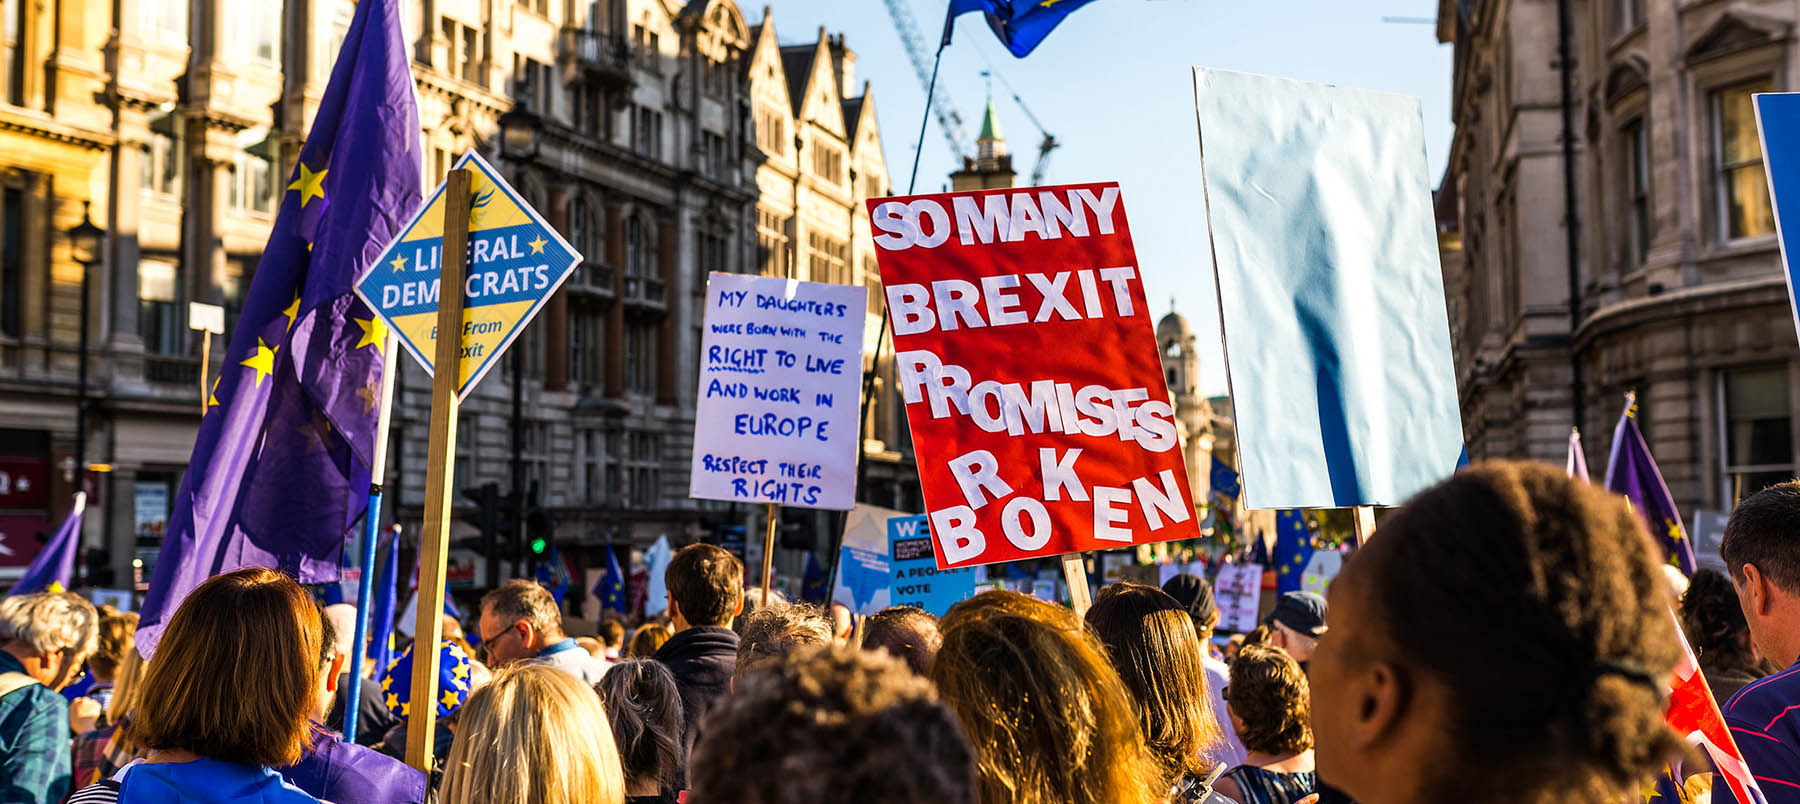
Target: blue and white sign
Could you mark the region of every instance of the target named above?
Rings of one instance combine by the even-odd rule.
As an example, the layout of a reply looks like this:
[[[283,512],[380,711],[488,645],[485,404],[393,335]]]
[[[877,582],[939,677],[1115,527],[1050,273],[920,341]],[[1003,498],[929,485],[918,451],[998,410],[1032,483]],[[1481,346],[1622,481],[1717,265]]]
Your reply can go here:
[[[1789,245],[1790,235],[1800,239],[1800,93],[1762,93],[1753,96],[1766,171],[1791,308],[1795,316],[1797,331],[1800,331],[1800,296],[1796,296],[1797,281],[1795,259],[1799,254]]]
[[[890,561],[886,555],[844,544],[841,548],[836,585],[831,600],[848,606],[855,614],[870,615],[889,607],[892,599],[889,584]]]
[[[975,588],[975,569],[937,570],[933,552],[927,516],[920,515],[889,518],[887,522],[889,555],[892,567],[892,604],[914,606],[941,617],[953,605],[973,596]]]
[[[690,490],[693,498],[841,510],[853,507],[857,460],[867,288],[747,275],[712,273],[708,280]]]
[[[574,270],[582,257],[506,183],[495,169],[471,150],[454,167],[469,169],[471,209],[463,289],[465,302],[461,338],[462,351],[457,399],[462,400]],[[446,196],[442,184],[357,283],[354,290],[385,324],[396,332],[405,347],[429,372],[433,372]]]
[[[1396,504],[1453,473],[1462,454],[1462,434],[1420,112],[1417,98],[1196,67],[1195,89],[1205,200],[1213,254],[1246,509],[1314,508]]]

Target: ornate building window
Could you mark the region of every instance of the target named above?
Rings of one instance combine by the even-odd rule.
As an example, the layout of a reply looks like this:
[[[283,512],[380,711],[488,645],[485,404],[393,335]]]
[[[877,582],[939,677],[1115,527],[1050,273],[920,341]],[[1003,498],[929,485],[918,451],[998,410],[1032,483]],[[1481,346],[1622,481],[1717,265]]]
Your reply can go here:
[[[1632,31],[1645,22],[1645,10],[1643,0],[1613,0],[1613,31],[1616,36]]]
[[[1786,367],[1769,367],[1728,372],[1721,377],[1724,499],[1733,504],[1767,487],[1794,478],[1795,469],[1789,372]]]
[[[1720,231],[1723,240],[1729,241],[1769,234],[1774,231],[1773,211],[1770,204],[1752,98],[1752,94],[1772,91],[1771,82],[1765,79],[1717,90],[1712,97],[1712,113],[1714,148],[1714,167]]]
[[[1630,121],[1622,130],[1627,155],[1626,164],[1625,198],[1629,214],[1626,236],[1626,251],[1629,265],[1634,267],[1643,264],[1646,259],[1652,237],[1649,197],[1650,176],[1649,171],[1649,147],[1648,134],[1644,119]]]

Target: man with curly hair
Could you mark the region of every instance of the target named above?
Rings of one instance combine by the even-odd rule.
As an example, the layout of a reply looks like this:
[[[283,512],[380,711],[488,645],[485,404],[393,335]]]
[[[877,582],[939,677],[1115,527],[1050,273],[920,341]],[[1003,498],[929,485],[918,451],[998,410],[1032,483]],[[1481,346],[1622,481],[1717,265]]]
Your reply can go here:
[[[932,804],[974,801],[974,757],[953,713],[938,700],[931,683],[909,671],[897,658],[848,646],[824,644],[805,647],[738,680],[735,695],[715,707],[689,767],[689,804],[806,804],[855,801],[861,804]]]

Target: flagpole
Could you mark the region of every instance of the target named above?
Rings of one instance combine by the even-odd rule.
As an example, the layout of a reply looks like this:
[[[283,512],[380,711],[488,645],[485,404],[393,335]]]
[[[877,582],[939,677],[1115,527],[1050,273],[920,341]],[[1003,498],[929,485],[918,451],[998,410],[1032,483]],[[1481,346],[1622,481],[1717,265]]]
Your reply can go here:
[[[879,368],[880,357],[888,341],[890,313],[884,299],[875,349],[870,360],[870,366],[864,377],[858,430],[867,422],[872,402],[874,381]],[[949,42],[942,39],[935,55],[921,119],[914,161],[911,169],[907,192],[909,196],[915,191],[918,171],[922,156],[924,138],[931,115],[931,107],[943,52]],[[830,563],[826,579],[827,597],[834,591],[839,567],[842,542],[847,528],[849,511],[838,518],[840,519],[837,537],[829,556]],[[859,445],[856,485],[859,492],[864,485],[867,462]]]
[[[371,467],[371,482],[364,521],[356,618],[354,630],[353,651],[349,661],[349,683],[345,693],[343,731],[347,741],[356,742],[357,714],[363,678],[379,528],[388,443],[393,388],[392,375],[400,369],[396,363],[398,339],[389,331],[384,337],[380,400]]]

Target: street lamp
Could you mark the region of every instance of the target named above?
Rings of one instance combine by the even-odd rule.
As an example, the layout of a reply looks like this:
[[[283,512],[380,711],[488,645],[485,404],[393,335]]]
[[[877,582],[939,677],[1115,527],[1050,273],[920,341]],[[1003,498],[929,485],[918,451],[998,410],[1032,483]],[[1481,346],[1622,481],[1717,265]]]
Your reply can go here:
[[[501,151],[503,158],[523,163],[535,159],[539,152],[543,121],[541,117],[530,110],[529,105],[521,101],[497,120],[501,131]]]
[[[79,327],[78,396],[76,407],[76,439],[75,460],[78,482],[85,483],[86,471],[86,455],[85,451],[87,431],[86,421],[89,357],[89,317],[91,268],[94,263],[99,262],[106,232],[91,221],[90,212],[91,202],[83,200],[83,217],[82,222],[66,231],[73,257],[82,267],[81,297],[79,304]]]
[[[527,102],[521,101],[498,119],[502,158],[517,165],[517,180],[522,179],[526,164],[536,159],[541,145],[543,121],[541,117],[530,110]],[[515,343],[512,356],[511,413],[511,489],[513,497],[523,509],[524,493],[522,394],[525,347]],[[516,572],[522,577],[526,576],[525,530],[522,515],[515,519],[514,543],[518,545]],[[488,555],[490,587],[494,584],[498,563],[491,548]]]

